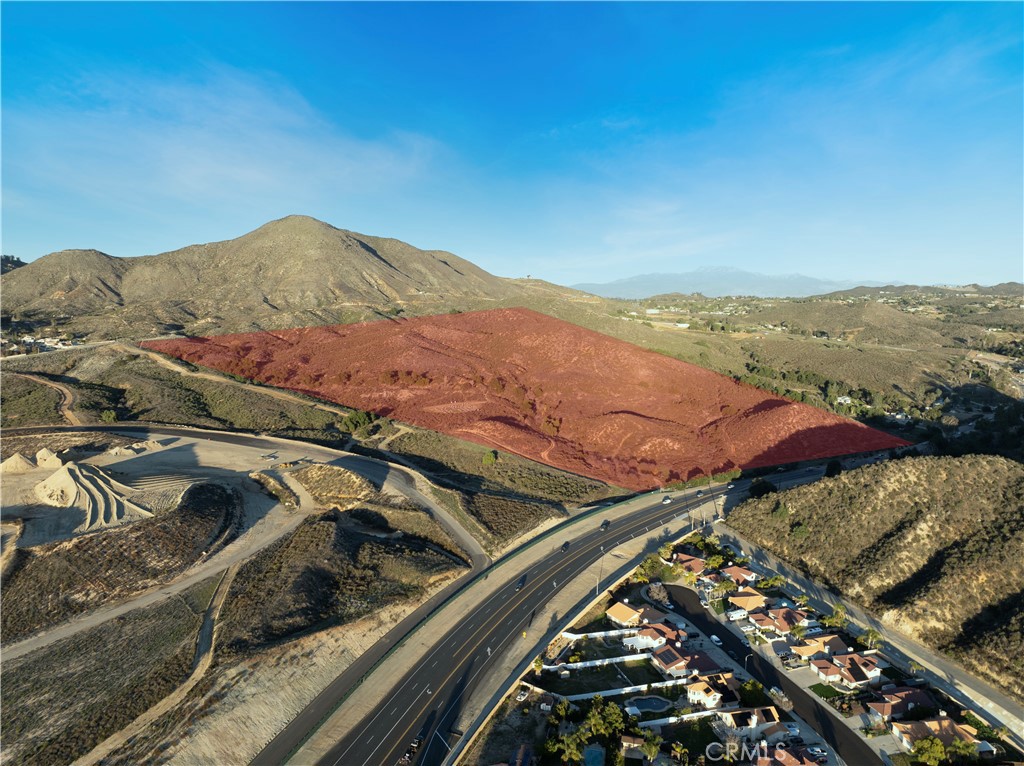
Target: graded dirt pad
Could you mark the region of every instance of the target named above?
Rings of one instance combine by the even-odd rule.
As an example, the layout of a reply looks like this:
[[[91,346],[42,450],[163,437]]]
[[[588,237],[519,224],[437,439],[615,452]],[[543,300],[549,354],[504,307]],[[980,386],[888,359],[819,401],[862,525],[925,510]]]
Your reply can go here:
[[[201,365],[419,425],[631,489],[646,489],[699,475],[902,446],[906,442],[847,419],[740,384],[728,377],[523,308],[495,310],[381,322],[200,338],[147,342],[146,347]]]

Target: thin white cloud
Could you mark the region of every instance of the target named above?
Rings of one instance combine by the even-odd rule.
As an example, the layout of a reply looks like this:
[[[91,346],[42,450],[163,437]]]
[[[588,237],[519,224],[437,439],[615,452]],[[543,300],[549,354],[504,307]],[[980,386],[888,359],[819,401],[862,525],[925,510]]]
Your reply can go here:
[[[428,136],[396,131],[372,138],[350,136],[318,114],[302,96],[273,77],[259,77],[222,67],[209,67],[201,79],[164,79],[141,75],[92,75],[75,84],[88,99],[71,99],[47,106],[19,103],[5,105],[5,192],[46,202],[59,196],[96,206],[116,216],[119,211],[143,216],[161,205],[172,204],[177,211],[232,210],[287,205],[294,213],[359,194],[382,194],[429,174],[448,151]]]

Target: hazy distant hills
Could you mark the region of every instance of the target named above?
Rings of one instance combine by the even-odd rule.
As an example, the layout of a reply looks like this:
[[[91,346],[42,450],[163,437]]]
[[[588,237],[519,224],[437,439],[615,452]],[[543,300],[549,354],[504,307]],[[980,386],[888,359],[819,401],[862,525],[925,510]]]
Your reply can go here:
[[[448,252],[420,250],[398,240],[361,235],[303,216],[291,216],[267,224],[236,239],[189,247],[157,255],[119,259],[94,250],[67,250],[50,254],[3,276],[4,313],[31,320],[71,317],[71,329],[101,336],[151,334],[173,331],[246,330],[357,320],[381,312],[445,310],[452,306],[572,292],[537,280],[519,281],[497,277]]]
[[[692,294],[697,293],[711,297],[735,295],[766,297],[803,297],[828,293],[863,286],[881,286],[881,282],[859,281],[830,281],[799,274],[769,275],[725,267],[710,267],[683,273],[658,273],[638,275],[605,283],[593,283],[575,284],[572,288],[604,297],[634,299],[672,293]]]

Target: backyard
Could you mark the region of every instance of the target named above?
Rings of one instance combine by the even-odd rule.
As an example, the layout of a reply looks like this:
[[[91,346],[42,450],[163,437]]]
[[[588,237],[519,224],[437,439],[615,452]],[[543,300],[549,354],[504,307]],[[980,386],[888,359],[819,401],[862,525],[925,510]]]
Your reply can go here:
[[[560,678],[554,673],[545,672],[531,682],[548,691],[564,696],[570,696],[580,694],[595,694],[613,689],[631,686],[641,686],[666,680],[645,659],[624,663],[619,663],[593,668],[585,668],[570,672],[569,678]]]

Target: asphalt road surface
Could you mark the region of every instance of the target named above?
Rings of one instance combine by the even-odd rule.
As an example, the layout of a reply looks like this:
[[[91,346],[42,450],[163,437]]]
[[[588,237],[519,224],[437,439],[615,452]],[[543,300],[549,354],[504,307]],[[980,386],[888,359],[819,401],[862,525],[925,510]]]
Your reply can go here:
[[[705,635],[715,634],[723,641],[723,649],[733,651],[750,674],[763,684],[766,689],[776,686],[782,689],[793,703],[795,713],[814,728],[819,735],[832,746],[844,761],[851,766],[868,766],[883,763],[878,755],[848,727],[837,721],[803,689],[789,679],[784,671],[779,670],[767,660],[743,645],[741,639],[731,630],[712,618],[708,612],[700,606],[699,599],[694,591],[683,586],[667,586],[671,599],[679,608],[677,613],[684,614]],[[803,738],[810,742],[809,733],[802,733]],[[746,655],[751,655],[747,661]]]
[[[615,520],[606,531],[594,531],[575,538],[554,536],[539,544],[552,546],[552,553],[518,579],[508,582],[477,609],[452,627],[417,667],[405,675],[386,700],[375,709],[319,762],[326,766],[389,766],[399,762],[414,737],[423,736],[423,742],[411,763],[427,766],[441,764],[459,733],[452,734],[452,725],[489,664],[511,644],[523,641],[522,632],[531,626],[534,616],[565,582],[620,544],[637,536],[660,536],[660,526],[724,490],[718,490],[702,499],[678,496],[669,504],[655,503],[622,519]]]

